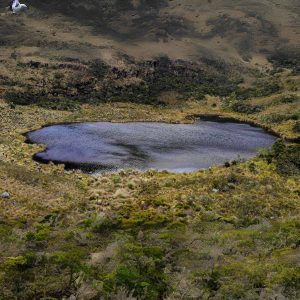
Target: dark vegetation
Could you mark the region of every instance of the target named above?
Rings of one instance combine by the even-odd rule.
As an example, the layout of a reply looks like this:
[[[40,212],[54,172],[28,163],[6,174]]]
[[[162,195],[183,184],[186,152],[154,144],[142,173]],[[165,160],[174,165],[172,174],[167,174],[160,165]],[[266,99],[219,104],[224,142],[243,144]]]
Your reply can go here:
[[[72,99],[61,97],[56,97],[49,95],[45,96],[41,95],[37,95],[30,92],[24,93],[9,92],[5,94],[5,98],[11,105],[12,108],[16,105],[37,105],[41,107],[50,109],[59,110],[68,110],[72,111],[80,109],[80,102]]]
[[[287,49],[288,48],[280,48],[274,53],[269,56],[269,60],[277,67],[282,68],[292,69],[295,74],[300,74],[300,53],[299,49],[295,49],[291,48]]]
[[[251,114],[257,113],[262,111],[262,108],[259,106],[255,106],[245,103],[244,103],[241,101],[235,100],[229,104],[229,107],[232,111],[240,113]]]
[[[251,88],[246,88],[248,89],[242,88],[236,91],[236,98],[239,100],[245,100],[250,98],[263,97],[268,96],[277,92],[281,89],[278,83],[275,79],[271,78],[261,78],[255,82]]]
[[[27,64],[20,64],[21,68],[29,68],[40,74],[43,78],[33,77],[18,86],[23,86],[23,91],[10,91],[6,93],[5,98],[10,103],[21,105],[35,104],[46,108],[66,110],[72,110],[77,109],[79,103],[88,103],[97,104],[105,102],[124,102],[128,101],[146,104],[165,104],[160,99],[160,95],[167,91],[177,92],[180,98],[187,99],[202,100],[208,94],[218,96],[228,96],[238,88],[238,82],[225,75],[228,71],[226,66],[222,62],[214,61],[209,70],[205,70],[201,64],[191,63],[179,60],[173,61],[166,57],[161,57],[155,60],[138,62],[131,61],[128,57],[128,66],[125,70],[109,66],[100,60],[95,60],[86,65],[79,65],[77,71],[76,66],[65,64],[54,66],[33,61]],[[71,70],[76,73],[80,71],[81,77],[67,76],[60,69]]]
[[[271,114],[266,116],[262,118],[264,122],[275,123],[282,123],[283,121],[292,120],[299,120],[300,118],[300,112],[299,110],[297,111],[285,114],[278,114],[280,113],[275,114]],[[297,127],[295,124],[294,128]]]
[[[170,35],[177,37],[195,35],[195,31],[191,22],[183,17],[168,15],[160,16],[160,10],[168,6],[170,2],[166,0],[158,1],[143,0],[137,2],[138,4],[134,6],[134,2],[129,0],[103,1],[86,1],[86,3],[71,1],[58,1],[44,2],[32,0],[32,5],[47,14],[61,13],[74,19],[81,24],[93,26],[94,30],[97,34],[101,33],[112,36],[113,38],[121,40],[136,39],[156,40],[161,39],[168,39]],[[128,16],[132,18],[132,22],[128,23]],[[124,30],[124,22],[126,22],[126,30]]]
[[[276,168],[279,173],[283,175],[289,176],[293,176],[300,175],[300,145],[298,144],[290,146],[287,146],[283,140],[279,139],[274,144],[271,149],[267,150],[261,152],[260,156],[266,160],[269,163],[275,162]]]
[[[165,56],[146,61],[138,61],[128,56],[124,56],[128,65],[122,68],[112,67],[100,59],[85,63],[75,59],[68,62],[53,64],[45,64],[35,61],[27,63],[19,63],[18,66],[23,73],[29,67],[33,75],[28,78],[22,75],[20,79],[13,80],[8,77],[0,77],[0,82],[7,87],[12,87],[3,97],[13,105],[27,105],[34,104],[46,108],[62,110],[78,110],[81,103],[97,104],[108,102],[130,102],[155,105],[166,105],[161,96],[167,92],[176,93],[177,100],[185,101],[189,99],[199,101],[203,100],[208,95],[221,97],[225,106],[235,112],[250,114],[257,114],[264,110],[265,105],[253,105],[246,100],[261,97],[267,97],[282,91],[283,87],[276,74],[257,74],[257,79],[249,88],[242,87],[243,78],[236,76],[236,71],[230,71],[231,67],[220,60],[203,59],[200,63],[193,63],[181,60],[172,60]],[[267,115],[265,122],[276,122],[289,119],[298,120],[298,111],[281,115]],[[293,93],[274,100],[273,105],[296,103],[299,98]],[[17,85],[19,89],[14,89]]]
[[[230,38],[234,37],[235,41],[234,45],[237,50],[240,54],[244,61],[249,61],[251,58],[251,53],[256,47],[256,41],[257,35],[255,35],[256,26],[259,28],[260,34],[262,34],[270,39],[278,36],[278,32],[276,26],[271,22],[260,15],[256,13],[252,13],[249,11],[247,11],[247,18],[244,19],[226,14],[213,18],[208,19],[206,23],[209,27],[210,31],[205,34],[200,35],[202,38],[209,39],[215,37],[220,37],[223,39]],[[253,21],[256,25],[253,27]]]
[[[300,133],[300,122],[299,121],[297,122],[296,123],[293,128],[294,132],[299,133]]]

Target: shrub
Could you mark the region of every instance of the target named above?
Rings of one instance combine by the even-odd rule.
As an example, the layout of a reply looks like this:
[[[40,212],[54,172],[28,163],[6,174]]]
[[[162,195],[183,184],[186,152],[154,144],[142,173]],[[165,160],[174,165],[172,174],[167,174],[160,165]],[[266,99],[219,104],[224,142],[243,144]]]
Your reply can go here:
[[[162,299],[168,294],[169,288],[167,277],[164,271],[165,266],[164,257],[164,250],[158,247],[152,247],[148,246],[144,247],[138,244],[126,243],[120,250],[120,256],[121,262],[112,273],[104,276],[104,289],[109,294],[116,291],[120,287],[124,287],[129,291],[133,293],[133,296],[143,299],[147,299],[151,300]]]
[[[300,133],[300,121],[296,122],[296,123],[293,128],[293,131],[297,133]]]
[[[257,113],[262,111],[262,107],[258,106],[254,106],[249,104],[244,103],[240,101],[234,101],[230,106],[231,109],[235,112],[243,113],[248,114],[252,114]]]
[[[13,92],[7,92],[4,96],[5,100],[9,103],[15,105],[35,105],[49,109],[58,110],[64,110],[71,111],[78,110],[80,107],[79,102],[59,96],[60,97],[55,97],[29,93]]]
[[[236,90],[236,96],[238,100],[244,100],[257,97],[263,97],[271,95],[279,91],[280,91],[280,87],[276,81],[269,79],[258,79],[254,84],[252,88],[244,89],[246,88],[241,88]]]
[[[26,239],[27,241],[40,242],[45,241],[49,238],[50,232],[49,226],[45,225],[39,225],[35,232],[31,232],[31,231],[26,234]]]
[[[203,288],[211,293],[217,291],[220,287],[221,286],[220,281],[221,274],[216,270],[213,270],[209,272],[198,272],[194,275],[197,283],[197,285],[199,285]]]
[[[3,265],[3,269],[9,272],[20,272],[24,271],[28,268],[32,266],[32,264],[34,256],[30,253],[29,255],[23,256],[11,257],[6,260]]]
[[[284,287],[284,294],[288,296],[295,295],[294,290],[299,291],[300,287],[300,273],[299,268],[295,267],[284,267],[286,268],[282,268],[278,274],[277,273],[274,282],[277,284],[279,284]],[[299,293],[298,296],[300,295]]]
[[[84,257],[83,252],[78,249],[72,249],[68,251],[60,251],[53,253],[51,257],[51,261],[61,270],[67,270],[69,278],[68,282],[69,288],[74,284],[75,276],[75,274],[79,272],[83,269],[84,269],[84,266],[81,261]]]
[[[264,116],[260,119],[264,122],[269,123],[279,123],[290,120],[299,120],[300,116],[300,112],[298,111],[296,111],[292,113],[280,114],[272,114]]]
[[[276,165],[277,172],[283,175],[296,175],[300,174],[300,145],[289,145],[288,147],[282,139],[278,139],[271,148],[260,153],[260,157],[264,159],[269,163],[274,162]]]
[[[99,59],[95,60],[90,63],[90,68],[94,76],[95,76],[99,79],[100,79],[104,78],[107,73],[108,73],[110,68],[109,67],[105,62]]]
[[[1,290],[5,287],[13,293],[13,295],[17,295],[21,296],[25,295],[26,287],[27,282],[33,280],[32,269],[36,261],[36,257],[34,253],[30,252],[26,254],[14,257],[8,257],[0,267],[0,280],[3,275],[3,280],[4,284],[0,289],[0,298],[1,296]]]
[[[100,215],[95,215],[83,221],[83,225],[90,228],[95,233],[99,233],[97,234],[104,233],[109,233],[111,230],[115,229],[119,229],[121,226],[121,217],[120,217],[116,214],[114,214],[109,216],[105,214],[98,214]]]
[[[285,104],[297,102],[299,99],[299,97],[295,94],[288,94],[290,95],[285,95],[276,99],[271,103],[273,104]]]

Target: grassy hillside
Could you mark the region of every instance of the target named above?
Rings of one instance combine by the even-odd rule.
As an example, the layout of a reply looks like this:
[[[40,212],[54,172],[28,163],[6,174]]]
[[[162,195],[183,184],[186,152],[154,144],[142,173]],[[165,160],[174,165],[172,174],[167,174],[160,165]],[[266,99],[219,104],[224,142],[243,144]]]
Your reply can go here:
[[[1,103],[1,171],[0,181],[1,191],[8,191],[11,197],[0,200],[1,210],[1,259],[0,294],[3,299],[31,299],[73,297],[77,299],[156,299],[268,299],[277,296],[293,299],[299,299],[299,172],[300,150],[297,144],[285,146],[279,140],[271,151],[264,151],[258,158],[245,162],[236,161],[204,171],[182,175],[152,171],[144,173],[129,171],[99,176],[84,175],[79,172],[64,172],[63,166],[41,165],[32,161],[31,156],[39,150],[41,146],[25,144],[22,133],[52,122],[95,120],[126,121],[140,120],[149,121],[190,122],[195,114],[212,113],[243,120],[264,122],[261,116],[270,118],[282,112],[282,107],[294,107],[297,99],[282,105],[287,96],[278,94],[253,100],[248,106],[264,105],[264,111],[249,114],[231,112],[214,98],[210,97],[201,102],[178,103],[161,107],[126,103],[84,104],[74,111],[50,110],[35,105],[23,106],[12,106],[3,99]],[[263,123],[269,128],[291,138],[298,136],[297,121],[291,120],[275,121]]]
[[[1,19],[2,29],[3,45],[12,46],[22,52],[22,56],[31,57],[37,56],[43,59],[53,56],[83,58],[87,59],[98,58],[115,61],[115,56],[124,53],[136,58],[146,58],[166,54],[173,59],[195,60],[202,57],[209,58],[219,57],[226,60],[245,64],[265,66],[268,58],[281,59],[283,55],[289,53],[289,59],[294,55],[299,54],[299,19],[300,7],[297,0],[277,1],[256,1],[204,0],[199,1],[191,0],[184,1],[176,0],[170,1],[166,0],[156,1],[142,0],[86,1],[70,0],[62,1],[49,1],[27,0],[30,10],[26,16],[10,18],[5,11],[6,1],[1,1],[2,15]],[[12,34],[10,27],[15,29]],[[278,57],[279,51],[282,55]]]
[[[299,1],[231,1],[227,0],[119,1],[27,1],[31,9],[24,15],[13,16],[5,10],[6,2],[0,2],[0,196],[0,299],[169,299],[300,299],[300,294],[300,146],[300,98]],[[188,124],[200,116],[204,120],[208,118],[243,121],[263,127],[280,138],[271,149],[263,149],[253,160],[228,162],[224,165],[189,174],[176,174],[151,170],[143,173],[132,170],[98,176],[85,174],[78,171],[65,171],[62,165],[42,164],[33,161],[32,156],[44,146],[26,144],[24,133],[52,123],[87,121],[159,121]]]

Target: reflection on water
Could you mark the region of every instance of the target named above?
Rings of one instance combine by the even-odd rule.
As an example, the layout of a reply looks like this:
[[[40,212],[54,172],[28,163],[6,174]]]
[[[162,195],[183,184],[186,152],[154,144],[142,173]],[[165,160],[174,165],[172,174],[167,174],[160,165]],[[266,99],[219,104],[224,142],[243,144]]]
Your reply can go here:
[[[132,168],[143,170],[151,168],[176,172],[189,172],[219,164],[239,158],[249,158],[255,156],[257,149],[270,146],[276,138],[260,129],[246,124],[210,122],[200,122],[193,124],[137,123],[120,123],[98,122],[50,126],[27,134],[28,140],[33,143],[45,144],[48,150],[34,155],[37,160],[45,162],[52,161],[60,163],[67,163],[67,166],[93,170],[112,170]]]

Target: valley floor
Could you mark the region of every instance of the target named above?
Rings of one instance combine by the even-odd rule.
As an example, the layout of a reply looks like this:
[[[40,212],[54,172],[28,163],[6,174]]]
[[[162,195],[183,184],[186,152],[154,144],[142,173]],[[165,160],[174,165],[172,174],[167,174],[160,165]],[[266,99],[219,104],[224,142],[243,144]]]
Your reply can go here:
[[[203,299],[226,300],[283,299],[300,300],[300,81],[299,24],[300,2],[295,0],[249,1],[214,0],[106,1],[41,1],[31,0],[28,12],[23,15],[14,15],[5,9],[6,1],[2,1],[0,5],[0,300],[63,299],[94,300],[143,299],[148,300]],[[207,114],[260,126],[282,138],[250,161],[234,161],[202,171],[186,174],[176,174],[151,170],[142,173],[132,170],[98,176],[84,174],[79,171],[65,171],[62,165],[40,164],[32,160],[33,155],[43,149],[42,145],[26,144],[24,133],[52,123],[95,121],[127,122],[132,121],[153,121],[179,123],[191,123],[198,116]]]
[[[9,192],[9,197],[0,199],[0,299],[100,299],[198,299],[300,299],[299,237],[300,233],[300,193],[299,160],[300,150],[296,143],[286,147],[279,141],[273,149],[252,160],[244,162],[237,161],[221,166],[189,174],[175,174],[150,170],[144,173],[131,170],[91,177],[78,171],[64,171],[63,166],[42,165],[32,161],[32,155],[43,147],[25,143],[24,133],[50,123],[89,121],[141,121],[192,122],[195,115],[211,113],[259,124],[286,138],[297,139],[300,135],[294,131],[296,121],[282,122],[278,125],[261,121],[261,114],[269,114],[265,111],[250,116],[242,113],[234,113],[224,110],[217,99],[208,97],[206,102],[188,102],[170,107],[157,107],[125,103],[109,103],[96,106],[84,105],[72,112],[48,110],[35,106],[12,106],[0,100],[0,193]],[[265,104],[281,98],[285,95],[276,95],[267,99],[255,100]],[[281,108],[273,107],[267,108],[272,115],[289,107],[280,104]]]

